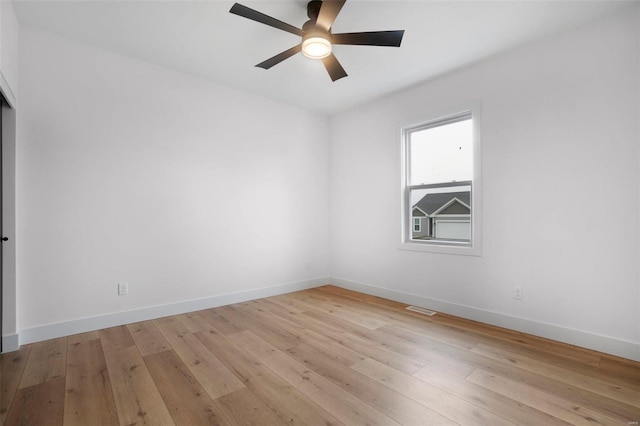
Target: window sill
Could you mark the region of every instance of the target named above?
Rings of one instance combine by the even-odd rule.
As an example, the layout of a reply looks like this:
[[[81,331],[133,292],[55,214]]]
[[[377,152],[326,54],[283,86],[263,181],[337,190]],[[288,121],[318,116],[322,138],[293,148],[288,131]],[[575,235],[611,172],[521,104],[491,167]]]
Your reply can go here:
[[[405,242],[400,244],[397,248],[400,250],[414,251],[435,253],[444,254],[475,256],[481,256],[481,250],[479,246],[465,245],[450,245],[434,243]]]

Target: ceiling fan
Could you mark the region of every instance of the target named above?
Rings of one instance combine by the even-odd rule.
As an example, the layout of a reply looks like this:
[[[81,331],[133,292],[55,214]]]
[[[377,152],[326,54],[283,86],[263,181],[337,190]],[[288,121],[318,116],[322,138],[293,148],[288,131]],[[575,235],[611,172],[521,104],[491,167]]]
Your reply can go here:
[[[301,43],[270,58],[256,65],[261,68],[268,69],[296,54],[301,52],[306,56],[313,59],[321,59],[333,82],[348,75],[332,52],[332,45],[362,45],[399,47],[405,30],[363,32],[332,34],[331,28],[346,0],[311,0],[307,6],[307,13],[309,20],[305,22],[301,29],[237,3],[232,6],[229,12],[255,21],[296,35],[301,37]]]

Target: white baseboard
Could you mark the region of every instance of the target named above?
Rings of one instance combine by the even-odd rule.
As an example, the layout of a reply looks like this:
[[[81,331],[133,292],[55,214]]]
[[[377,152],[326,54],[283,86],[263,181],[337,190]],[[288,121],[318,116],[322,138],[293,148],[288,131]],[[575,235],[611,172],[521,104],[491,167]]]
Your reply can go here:
[[[10,335],[2,336],[2,352],[5,353],[11,352],[15,351],[19,349],[19,335],[17,334],[12,334]]]
[[[448,314],[542,337],[590,349],[640,362],[640,344],[636,343],[555,325],[507,315],[463,305],[428,298],[416,295],[333,277],[329,280],[336,286],[412,305],[416,305]]]
[[[18,334],[3,336],[3,352],[10,352],[18,349],[20,345],[126,324],[241,302],[322,286],[330,283],[340,287],[413,305],[417,305],[437,311],[497,326],[555,340],[633,360],[640,361],[640,345],[636,343],[599,335],[582,331],[457,304],[334,277],[327,277],[232,293],[138,309],[44,325],[20,330]]]
[[[321,286],[330,283],[330,278],[319,278],[303,281],[231,293],[161,305],[97,316],[77,319],[19,330],[19,335],[7,336],[3,337],[3,348],[15,350],[21,345],[111,327],[169,316],[247,301]],[[15,336],[15,343],[12,338],[10,343],[6,341]]]

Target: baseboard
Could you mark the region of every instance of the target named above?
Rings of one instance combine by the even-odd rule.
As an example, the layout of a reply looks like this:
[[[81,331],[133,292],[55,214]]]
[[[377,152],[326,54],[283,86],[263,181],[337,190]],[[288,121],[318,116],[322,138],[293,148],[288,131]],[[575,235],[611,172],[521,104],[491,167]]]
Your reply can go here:
[[[416,305],[437,311],[473,320],[562,342],[633,360],[640,361],[640,344],[591,333],[527,319],[516,317],[472,307],[424,297],[417,295],[333,277],[330,281],[336,286],[412,305]]]
[[[2,352],[5,353],[11,352],[15,351],[19,349],[19,335],[17,334],[12,334],[10,335],[2,336]]]
[[[18,350],[19,345],[132,323],[262,298],[321,286],[329,283],[344,288],[400,302],[424,307],[441,312],[562,342],[634,360],[640,362],[640,344],[555,325],[507,315],[421,296],[334,277],[327,277],[231,293],[126,311],[50,324],[20,330],[18,334],[3,336],[3,353]]]
[[[15,351],[21,345],[111,327],[174,315],[236,303],[312,288],[330,283],[329,278],[319,278],[303,281],[231,293],[161,305],[97,316],[77,319],[19,330],[19,337],[15,334]],[[4,347],[9,347],[5,340],[13,336],[4,336],[3,343]]]

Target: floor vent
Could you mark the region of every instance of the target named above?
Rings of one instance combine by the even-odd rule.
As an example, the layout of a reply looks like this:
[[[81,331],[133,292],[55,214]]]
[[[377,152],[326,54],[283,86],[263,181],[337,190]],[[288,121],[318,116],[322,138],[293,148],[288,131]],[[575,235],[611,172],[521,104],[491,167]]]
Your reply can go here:
[[[437,312],[425,308],[414,306],[409,306],[405,309],[415,312],[416,312],[430,316],[432,316],[436,314]]]

